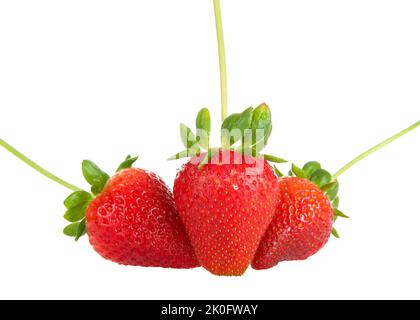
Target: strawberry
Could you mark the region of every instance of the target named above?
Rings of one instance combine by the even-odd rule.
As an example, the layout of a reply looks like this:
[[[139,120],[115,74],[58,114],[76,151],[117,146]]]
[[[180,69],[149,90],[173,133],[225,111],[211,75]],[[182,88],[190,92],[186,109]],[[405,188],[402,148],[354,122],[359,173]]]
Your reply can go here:
[[[169,158],[173,160],[188,157],[193,157],[179,172],[174,182],[174,195],[176,206],[188,233],[196,254],[201,265],[215,275],[232,276],[241,276],[251,263],[263,235],[273,217],[277,203],[279,188],[276,175],[267,161],[281,163],[286,161],[277,157],[259,153],[266,145],[272,130],[271,111],[265,103],[255,108],[249,107],[241,113],[232,114],[224,119],[221,129],[221,148],[210,148],[209,140],[211,128],[210,112],[205,108],[200,110],[196,118],[196,134],[187,125],[181,124],[181,139],[186,149]]]
[[[273,267],[282,261],[297,260],[304,260],[316,253],[327,243],[331,233],[338,237],[338,234],[332,225],[337,217],[349,218],[338,210],[338,182],[332,179],[331,175],[316,162],[309,162],[301,169],[294,165],[290,174],[296,176],[279,178],[279,201],[277,205],[276,213],[260,244],[252,264],[253,269],[265,269]]]
[[[160,178],[153,173],[140,169],[131,168],[131,164],[137,159],[128,157],[125,164],[120,167],[118,173],[111,179],[94,164],[89,161],[83,161],[83,170],[85,177],[92,186],[92,193],[96,194],[96,199],[84,191],[76,191],[66,199],[65,204],[68,208],[65,218],[73,223],[65,228],[65,234],[78,238],[85,233],[85,226],[91,244],[98,253],[105,258],[123,265],[129,265],[151,267],[190,268],[197,267],[198,263],[182,223],[176,210],[172,194]]]
[[[176,204],[201,265],[215,275],[238,276],[243,274],[251,262],[260,241],[273,216],[278,197],[278,186],[277,179],[270,165],[262,159],[259,173],[256,164],[258,160],[246,155],[241,155],[234,151],[220,151],[212,156],[209,163],[199,169],[198,163],[204,159],[204,154],[194,158],[181,169],[176,178],[174,188],[174,195]],[[226,161],[222,163],[216,160],[222,159]],[[238,162],[233,161],[237,156]]]
[[[258,250],[251,266],[256,269],[265,269],[270,268],[278,264],[278,262],[288,260],[300,260],[305,259],[314,254],[323,247],[329,238],[331,233],[334,213],[329,200],[319,188],[311,182],[305,179],[290,177],[280,178],[279,184],[280,188],[279,192],[280,196],[275,215],[259,246]]]

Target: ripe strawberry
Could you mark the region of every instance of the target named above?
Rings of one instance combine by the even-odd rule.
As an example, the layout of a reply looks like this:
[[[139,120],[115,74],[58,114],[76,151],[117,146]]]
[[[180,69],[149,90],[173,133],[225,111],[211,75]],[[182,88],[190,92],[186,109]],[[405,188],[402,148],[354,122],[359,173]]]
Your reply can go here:
[[[172,194],[160,178],[153,173],[140,169],[130,168],[126,165],[111,179],[91,162],[85,161],[83,166],[85,178],[92,184],[92,191],[98,195],[90,202],[89,194],[83,191],[77,191],[68,198],[65,203],[69,209],[65,216],[71,221],[83,218],[82,222],[76,222],[68,227],[66,234],[78,237],[83,234],[84,230],[79,231],[79,235],[72,233],[71,229],[75,230],[86,227],[90,243],[97,252],[106,259],[125,265],[152,267],[188,268],[198,267],[198,263],[182,223],[176,210]],[[74,217],[74,208],[81,208],[80,216]],[[82,212],[86,211],[85,220]]]
[[[255,158],[232,151],[227,150],[218,152],[211,157],[211,161],[200,169],[198,163],[204,159],[204,154],[193,159],[182,168],[175,181],[174,190],[175,203],[186,228],[201,265],[215,275],[236,276],[242,275],[250,265],[261,238],[272,219],[277,201],[279,188],[276,177],[271,167],[264,159],[260,159],[260,172]],[[222,163],[221,159],[227,161]],[[239,161],[235,161],[235,156]]]
[[[294,177],[284,177],[279,180],[279,191],[280,197],[276,213],[260,244],[253,262],[252,267],[256,269],[265,269],[270,268],[276,265],[281,261],[290,260],[301,260],[305,259],[319,251],[327,242],[331,233],[334,215],[334,211],[329,200],[317,186],[308,180]]]
[[[154,174],[140,169],[125,169],[111,179],[106,185],[104,190],[88,207],[86,213],[86,224],[90,242],[96,251],[105,258],[121,264],[142,266],[159,267],[186,268],[198,267],[198,264],[184,228],[176,210],[172,195],[161,179]]]
[[[294,165],[290,174],[298,177],[283,177],[279,179],[279,200],[276,213],[260,244],[252,264],[253,269],[265,269],[273,267],[282,261],[299,260],[304,260],[316,253],[326,244],[332,233],[338,237],[337,231],[332,226],[337,217],[349,218],[337,209],[338,203],[338,182],[333,180],[330,174],[326,171],[316,162],[309,162],[301,169]]]

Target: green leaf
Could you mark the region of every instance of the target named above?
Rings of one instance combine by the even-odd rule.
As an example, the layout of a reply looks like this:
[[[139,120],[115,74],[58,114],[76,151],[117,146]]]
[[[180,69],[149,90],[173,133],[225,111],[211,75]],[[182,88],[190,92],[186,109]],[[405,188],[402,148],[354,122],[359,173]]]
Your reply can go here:
[[[237,124],[239,117],[240,119],[241,114],[237,113],[233,114],[232,114],[225,119],[222,124],[222,127],[220,128],[224,129],[229,130],[229,131],[236,127],[236,122]]]
[[[191,157],[195,156],[199,154],[199,152],[198,150],[188,149],[189,150],[184,150],[174,155],[167,159],[170,160],[176,160],[184,158]]]
[[[199,112],[196,119],[196,136],[199,143],[205,150],[208,150],[209,146],[209,142],[211,129],[211,119],[209,110],[206,108],[202,108]]]
[[[95,195],[96,195],[100,194],[103,190],[106,184],[109,179],[109,177],[106,177],[104,176],[100,178],[96,179],[92,185],[91,190],[91,192]]]
[[[314,183],[319,187],[321,188],[327,184],[331,182],[332,177],[330,173],[327,171],[323,169],[319,169],[315,171],[314,171],[312,175],[310,176],[310,180]]]
[[[253,109],[254,108],[250,107],[248,108],[242,112],[238,118],[234,128],[231,129],[238,129],[242,131],[242,132],[245,130],[250,128],[253,115]]]
[[[91,201],[93,198],[91,194],[85,191],[75,191],[66,198],[64,202],[65,207],[68,209],[76,207]]]
[[[333,208],[338,208],[340,200],[338,196],[332,201],[332,204]]]
[[[101,193],[105,185],[109,179],[109,176],[99,168],[96,164],[91,161],[87,160],[84,160],[82,164],[82,168],[83,174],[88,183],[92,186],[91,190],[93,194],[97,195],[97,194]]]
[[[326,193],[330,200],[332,201],[337,197],[339,189],[339,185],[338,181],[336,181],[332,183],[332,185]]]
[[[116,171],[117,172],[121,171],[128,168],[131,168],[134,163],[138,160],[138,156],[133,157],[129,155],[128,155],[122,163],[121,163]]]
[[[338,239],[340,238],[340,236],[336,229],[333,227],[331,233],[332,235]]]
[[[185,148],[189,149],[195,146],[197,142],[197,140],[194,134],[190,128],[185,125],[181,123],[180,126],[180,132],[182,143],[184,144]]]
[[[286,163],[287,161],[287,160],[274,156],[266,154],[264,154],[264,159],[270,162],[279,163]]]
[[[300,168],[294,164],[292,164],[292,171],[296,177],[303,178],[307,178],[305,172]]]
[[[80,238],[81,237],[86,234],[86,223],[85,219],[84,219],[79,222],[77,230],[76,229],[75,241],[78,241]]]
[[[239,114],[233,114],[225,119],[222,125],[222,147],[227,148],[234,144],[240,140],[244,137],[245,130],[249,129],[251,125],[253,114],[253,108],[251,107]],[[237,136],[231,136],[232,130],[238,130],[241,134]]]
[[[79,226],[79,222],[78,222],[67,225],[63,230],[63,233],[67,236],[72,237],[76,237],[78,228]]]
[[[71,222],[75,222],[79,221],[85,217],[86,209],[88,205],[88,203],[84,203],[84,204],[68,209],[64,215],[64,217],[67,221]]]
[[[269,108],[266,104],[260,104],[253,112],[251,124],[250,129],[245,131],[245,135],[243,139],[243,143],[245,148],[252,148],[256,150],[256,153],[260,152],[266,145],[270,136],[272,131],[271,112]]]
[[[265,128],[264,141],[264,148],[267,145],[269,137],[271,136],[272,130],[272,123],[271,123]]]
[[[336,208],[334,210],[334,215],[335,217],[339,217],[347,219],[351,218],[350,217],[346,215],[341,211]]]
[[[338,184],[337,181],[331,181],[333,182],[328,183],[321,188],[321,190],[325,193],[333,188],[335,184]]]
[[[275,172],[278,177],[282,177],[284,176],[282,172],[277,168],[278,167],[274,165],[273,167]]]
[[[223,148],[229,148],[231,144],[231,139],[230,135],[233,127],[239,117],[239,114],[232,114],[224,120],[221,130],[221,144]]]
[[[302,169],[304,169],[303,170],[307,176],[307,177],[311,177],[311,176],[316,170],[321,169],[321,164],[318,162],[314,161],[310,161],[305,164]]]
[[[77,222],[70,224],[64,228],[63,233],[67,236],[76,238],[75,239],[75,241],[78,241],[80,237],[86,234],[86,224],[85,219],[84,219],[79,222]]]
[[[210,161],[214,154],[216,154],[218,151],[218,149],[210,149],[201,161],[198,167],[199,171],[202,168]]]
[[[92,185],[99,177],[104,176],[109,176],[99,168],[96,164],[89,160],[84,160],[82,164],[82,168],[83,174],[88,183]]]

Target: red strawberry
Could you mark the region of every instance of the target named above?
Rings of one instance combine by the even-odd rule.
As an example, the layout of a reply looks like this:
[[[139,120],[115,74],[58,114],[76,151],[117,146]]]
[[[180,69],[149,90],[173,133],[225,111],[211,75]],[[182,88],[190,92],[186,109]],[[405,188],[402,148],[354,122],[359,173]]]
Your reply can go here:
[[[128,157],[118,168],[118,173],[111,178],[90,161],[83,161],[83,173],[86,179],[92,186],[91,191],[97,197],[93,199],[90,193],[83,191],[76,191],[65,200],[65,204],[68,209],[65,215],[66,220],[74,223],[65,228],[64,233],[77,239],[87,231],[90,242],[95,250],[103,257],[119,264],[152,267],[191,268],[199,265],[183,225],[176,210],[172,194],[161,179],[153,173],[140,169],[130,168],[137,158]]]
[[[260,157],[258,162],[255,158],[232,151],[220,151],[211,158],[210,162],[199,169],[198,164],[205,155],[194,158],[182,168],[175,181],[174,194],[176,204],[201,265],[214,274],[218,275],[235,276],[242,275],[250,264],[260,241],[273,216],[278,198],[278,185],[276,176],[268,163]],[[227,162],[215,163],[224,158]],[[235,156],[239,161],[235,161]]]
[[[280,198],[277,207],[277,211],[260,244],[252,264],[253,269],[265,269],[270,268],[285,260],[301,260],[306,259],[316,253],[325,245],[329,238],[331,233],[334,220],[334,210],[329,199],[319,187],[307,179],[295,177],[284,177],[279,180],[279,192]]]
[[[102,193],[89,204],[86,213],[86,224],[90,242],[95,250],[105,258],[121,264],[154,267],[189,268],[197,267],[198,263],[174,204],[173,198],[171,193],[160,178],[154,174],[140,169],[125,169],[112,178],[106,185]]]

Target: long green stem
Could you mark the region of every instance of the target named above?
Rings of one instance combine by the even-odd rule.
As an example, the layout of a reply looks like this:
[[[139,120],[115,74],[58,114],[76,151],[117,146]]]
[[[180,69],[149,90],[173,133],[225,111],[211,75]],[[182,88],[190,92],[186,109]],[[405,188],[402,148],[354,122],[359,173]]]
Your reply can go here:
[[[46,177],[59,184],[73,191],[77,191],[81,189],[59,178],[50,172],[40,166],[27,157],[7,143],[4,140],[0,139],[0,145],[15,156],[28,165]]]
[[[226,61],[226,57],[224,41],[224,36],[221,13],[220,0],[213,0],[214,4],[214,11],[216,23],[217,36],[218,46],[219,62],[220,74],[221,96],[221,107],[222,121],[224,121],[228,115],[228,111],[227,88],[227,80]]]
[[[335,179],[352,167],[354,165],[371,154],[379,150],[385,146],[403,136],[416,128],[420,126],[420,121],[417,121],[416,123],[398,133],[366,151],[355,158],[344,166],[334,174],[333,178]]]

